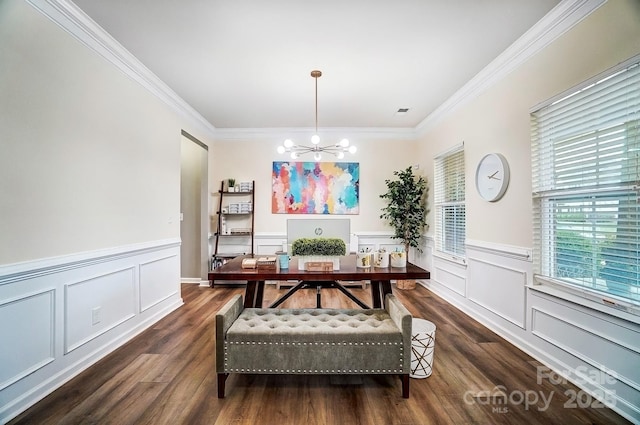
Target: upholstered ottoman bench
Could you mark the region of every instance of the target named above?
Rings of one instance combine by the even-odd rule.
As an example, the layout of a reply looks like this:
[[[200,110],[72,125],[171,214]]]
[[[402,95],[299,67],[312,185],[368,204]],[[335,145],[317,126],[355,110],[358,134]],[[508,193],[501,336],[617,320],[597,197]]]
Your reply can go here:
[[[226,377],[231,373],[260,374],[395,374],[402,378],[402,397],[409,398],[409,379],[411,355],[411,330],[412,318],[409,312],[391,293],[385,297],[385,309],[304,309],[244,308],[241,295],[235,295],[216,315],[216,365],[218,376],[218,398],[224,398]]]

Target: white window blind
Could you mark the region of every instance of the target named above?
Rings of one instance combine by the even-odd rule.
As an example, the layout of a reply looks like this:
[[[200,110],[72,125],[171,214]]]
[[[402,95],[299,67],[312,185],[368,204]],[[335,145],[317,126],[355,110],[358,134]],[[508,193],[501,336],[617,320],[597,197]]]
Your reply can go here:
[[[435,239],[436,251],[458,259],[465,259],[465,227],[466,223],[465,200],[464,146],[461,145],[435,158],[434,198],[435,214]]]
[[[532,113],[532,139],[535,270],[542,277],[578,288],[585,294],[604,294],[615,299],[640,305],[640,186],[640,59],[636,58],[623,66],[548,104]]]

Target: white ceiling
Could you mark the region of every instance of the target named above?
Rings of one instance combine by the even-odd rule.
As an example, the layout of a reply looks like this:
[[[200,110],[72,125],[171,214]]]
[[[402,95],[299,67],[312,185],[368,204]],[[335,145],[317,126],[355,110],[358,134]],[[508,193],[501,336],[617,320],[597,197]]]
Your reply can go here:
[[[556,0],[330,0],[321,1],[295,0],[108,0],[74,0],[76,4],[217,129],[309,128],[315,124],[315,90],[311,70],[318,69],[324,74],[318,81],[318,118],[320,127],[389,128],[414,128],[560,2]],[[410,108],[403,117],[394,113],[400,108]]]

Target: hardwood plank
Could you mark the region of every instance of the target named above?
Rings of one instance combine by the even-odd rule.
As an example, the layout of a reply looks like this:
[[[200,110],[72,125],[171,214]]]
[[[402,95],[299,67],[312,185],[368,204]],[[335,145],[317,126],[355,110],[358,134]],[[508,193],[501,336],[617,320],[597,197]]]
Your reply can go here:
[[[260,375],[229,375],[225,399],[218,399],[215,366],[215,314],[233,295],[244,292],[244,287],[216,285],[213,289],[185,283],[181,288],[185,305],[91,367],[13,420],[9,424],[75,424],[79,423],[158,424],[306,424],[386,424],[543,424],[552,423],[575,424],[621,424],[629,423],[609,409],[582,408],[566,409],[566,391],[580,391],[574,385],[565,382],[555,385],[547,380],[537,385],[536,368],[541,364],[421,286],[413,290],[393,290],[414,316],[433,321],[437,327],[433,374],[427,379],[411,379],[411,398],[401,398],[401,381],[395,376]],[[522,403],[499,404],[499,396],[533,390],[553,397],[547,409],[541,401],[527,407]],[[325,289],[322,293],[323,306],[329,308],[356,308],[355,304],[336,289]],[[314,289],[301,290],[284,303],[282,307],[315,307],[316,293]],[[263,304],[268,304],[286,292],[287,288],[276,289],[274,285],[266,285]],[[370,288],[351,287],[353,293],[367,303],[371,303]]]

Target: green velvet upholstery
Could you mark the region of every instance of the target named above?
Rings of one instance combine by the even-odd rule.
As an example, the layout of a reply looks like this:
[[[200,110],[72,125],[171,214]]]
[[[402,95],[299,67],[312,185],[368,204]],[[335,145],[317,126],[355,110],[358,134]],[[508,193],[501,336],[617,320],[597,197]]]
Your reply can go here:
[[[238,373],[273,374],[395,374],[408,376],[410,369],[412,316],[393,294],[388,294],[385,300],[385,309],[305,309],[243,308],[241,295],[232,298],[216,315],[216,365],[218,374]]]

